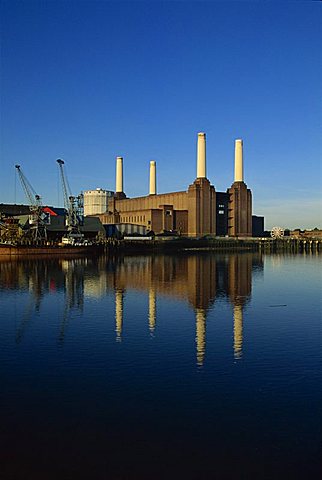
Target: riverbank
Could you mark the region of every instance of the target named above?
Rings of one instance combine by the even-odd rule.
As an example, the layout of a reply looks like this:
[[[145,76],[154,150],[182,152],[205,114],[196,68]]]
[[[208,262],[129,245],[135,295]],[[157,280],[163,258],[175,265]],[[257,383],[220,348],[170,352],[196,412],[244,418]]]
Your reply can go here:
[[[241,251],[258,252],[282,252],[301,253],[307,251],[314,251],[318,252],[322,251],[322,239],[298,239],[286,237],[282,239],[262,238],[236,238],[210,237],[198,238],[176,237],[157,237],[152,240],[148,240],[136,238],[116,241],[110,244],[110,249],[124,252],[128,251],[132,252],[169,251],[214,251],[229,252],[233,251],[237,252]]]
[[[98,253],[118,252],[127,253],[173,252],[178,251],[201,251],[240,252],[244,251],[253,252],[265,252],[270,253],[279,252],[302,253],[311,251],[316,252],[322,252],[322,239],[303,239],[287,237],[282,239],[262,238],[234,238],[212,237],[197,238],[179,237],[157,237],[150,239],[137,237],[132,239],[128,238],[123,240],[109,239],[106,243],[102,244],[87,246],[32,246],[0,245],[0,256],[12,257],[16,256],[37,255],[94,255]]]
[[[25,256],[52,255],[65,255],[94,254],[99,253],[104,251],[104,246],[99,245],[87,246],[30,246],[10,245],[6,245],[2,244],[4,245],[0,245],[0,256],[9,257],[21,256]]]

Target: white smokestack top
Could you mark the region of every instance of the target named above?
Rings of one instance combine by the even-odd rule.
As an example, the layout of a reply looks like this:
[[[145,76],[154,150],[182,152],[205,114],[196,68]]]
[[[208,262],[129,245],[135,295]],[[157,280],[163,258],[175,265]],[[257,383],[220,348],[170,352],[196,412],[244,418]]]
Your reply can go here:
[[[124,192],[123,191],[123,157],[116,157],[116,193]]]
[[[237,182],[242,182],[244,181],[243,168],[243,143],[242,139],[236,139],[235,142],[235,174],[234,181]]]
[[[197,154],[197,178],[206,178],[206,134],[201,132],[199,133],[198,133]]]
[[[150,175],[149,194],[151,195],[155,195],[156,193],[156,161],[150,161]]]

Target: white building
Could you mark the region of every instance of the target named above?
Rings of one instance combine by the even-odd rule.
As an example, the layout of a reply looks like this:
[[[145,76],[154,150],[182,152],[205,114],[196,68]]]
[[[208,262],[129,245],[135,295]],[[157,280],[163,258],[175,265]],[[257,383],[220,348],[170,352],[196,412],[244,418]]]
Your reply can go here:
[[[84,191],[84,216],[99,214],[106,212],[108,203],[108,198],[112,196],[114,192],[102,189],[103,188],[99,188],[92,190]]]

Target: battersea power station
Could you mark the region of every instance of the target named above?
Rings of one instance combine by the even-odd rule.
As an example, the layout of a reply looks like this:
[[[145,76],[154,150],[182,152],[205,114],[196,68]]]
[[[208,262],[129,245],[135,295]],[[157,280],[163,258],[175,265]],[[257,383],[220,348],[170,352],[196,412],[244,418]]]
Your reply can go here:
[[[97,215],[106,227],[114,225],[131,225],[142,228],[146,231],[152,231],[156,234],[167,232],[175,232],[179,234],[194,237],[209,235],[237,237],[252,237],[252,194],[244,181],[243,166],[243,143],[241,139],[235,140],[235,158],[234,181],[231,186],[226,192],[217,192],[207,177],[206,152],[206,133],[198,133],[197,144],[197,165],[196,178],[186,191],[157,194],[156,185],[156,161],[150,161],[150,182],[149,195],[135,198],[127,198],[123,185],[123,157],[116,157],[116,190],[114,194],[106,197],[106,210],[97,211],[90,197],[95,191],[84,192],[85,215]],[[98,189],[97,195],[102,194],[103,190]]]

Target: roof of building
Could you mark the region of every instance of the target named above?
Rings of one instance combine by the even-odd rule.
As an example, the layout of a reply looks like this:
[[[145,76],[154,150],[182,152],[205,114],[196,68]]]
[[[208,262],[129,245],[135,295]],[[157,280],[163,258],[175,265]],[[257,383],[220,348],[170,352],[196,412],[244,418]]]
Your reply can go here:
[[[28,215],[30,211],[30,209],[29,205],[19,204],[7,204],[1,203],[0,206],[0,213],[10,216]],[[44,206],[43,208],[45,212],[50,214],[51,216],[64,215],[66,214],[66,210],[63,208],[56,207],[50,206]]]

